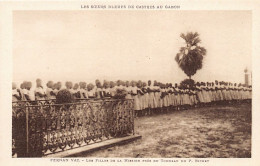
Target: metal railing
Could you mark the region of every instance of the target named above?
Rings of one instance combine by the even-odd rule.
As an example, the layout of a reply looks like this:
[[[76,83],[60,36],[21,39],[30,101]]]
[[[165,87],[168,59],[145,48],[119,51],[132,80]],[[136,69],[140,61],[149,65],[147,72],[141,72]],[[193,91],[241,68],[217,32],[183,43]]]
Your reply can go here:
[[[55,104],[55,101],[17,102],[12,103],[12,148],[13,152],[12,153],[13,157],[38,157],[82,146],[116,137],[122,137],[130,134],[134,134],[134,105],[133,100],[119,99],[121,100],[109,99],[103,100],[89,100],[65,104]]]

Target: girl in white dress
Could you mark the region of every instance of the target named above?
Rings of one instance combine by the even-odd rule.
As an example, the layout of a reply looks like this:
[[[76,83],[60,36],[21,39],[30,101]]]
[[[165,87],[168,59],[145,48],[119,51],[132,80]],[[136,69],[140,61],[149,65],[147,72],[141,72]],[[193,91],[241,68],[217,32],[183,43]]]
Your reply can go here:
[[[169,112],[171,104],[171,94],[170,83],[167,83],[166,86],[166,94],[167,92],[166,97],[167,105],[166,103],[167,108],[167,112]]]
[[[189,91],[187,88],[188,87],[184,87],[183,91],[184,89],[184,105],[185,109],[189,109],[188,108],[190,104]]]
[[[162,109],[161,111],[164,112],[166,104],[165,100],[166,102],[165,98],[166,94],[165,88],[163,83],[160,83],[161,94],[160,101],[160,105]]]
[[[167,97],[167,101],[168,109],[167,107],[168,111],[171,111],[172,103],[172,98],[171,94],[172,96],[172,91],[170,85],[170,83],[168,83],[167,87],[166,85],[167,89],[166,87]]]
[[[249,99],[251,103],[252,97],[252,86],[249,86]]]
[[[234,103],[236,99],[235,94],[235,87],[233,83],[231,85],[231,91],[232,103]]]
[[[238,99],[238,93],[237,84],[235,83],[233,88],[234,90],[233,89],[234,93],[233,91],[234,95],[234,99],[236,103]]]
[[[144,97],[143,96],[144,94],[142,90],[142,83],[140,79],[137,83],[137,91],[138,101],[139,107],[138,105],[137,110],[139,110],[138,114],[139,116],[143,115],[144,104],[143,101]]]
[[[48,81],[46,85],[47,86],[46,91],[46,99],[48,100],[52,100],[56,99],[56,97],[53,91],[54,89],[54,85],[53,81]]]
[[[30,88],[32,87],[32,83],[30,82],[26,82],[25,87],[26,90],[25,93],[24,93],[27,100],[28,101],[35,101],[35,96],[34,91]]]
[[[173,86],[173,90],[174,102],[173,100],[174,104],[174,109],[177,110],[178,110],[178,93],[176,89],[177,88],[176,83],[174,88]]]
[[[175,98],[174,91],[172,85],[172,83],[169,84],[169,90],[168,88],[169,94],[170,106],[170,110],[173,111],[174,109],[174,102]]]
[[[211,85],[211,84],[209,81],[207,84],[207,90],[209,98],[209,104],[212,104],[213,98],[212,90]]]
[[[22,96],[20,90],[16,88],[18,87],[16,85],[13,81],[12,86],[12,102],[16,102],[21,100],[22,98]]]
[[[73,83],[68,81],[65,83],[65,84],[66,89],[71,93],[69,94],[73,95],[73,89],[72,91]]]
[[[95,87],[96,93],[95,91],[96,96],[95,94],[97,100],[98,99],[104,98],[103,97],[103,91],[101,83],[99,80],[97,80],[95,81],[96,85],[96,89]]]
[[[209,96],[208,96],[206,84],[203,82],[202,87],[202,92],[204,103],[204,104],[208,105],[209,101]]]
[[[151,114],[153,114],[155,110],[156,107],[155,106],[156,101],[155,96],[155,91],[154,86],[151,85],[151,81],[149,79],[147,89],[149,95],[148,106],[150,115]]]
[[[129,81],[126,81],[125,84],[125,89],[127,92],[126,99],[132,99],[131,93],[132,85],[131,87]]]
[[[142,97],[142,101],[143,105],[142,103],[143,107],[143,115],[148,115],[149,111],[148,105],[149,103],[149,96],[147,88],[147,86],[146,82],[143,82],[142,85],[142,92],[144,93]]]
[[[24,81],[23,84],[22,92],[24,96],[24,100],[26,101],[30,101],[29,96],[28,89],[27,88],[28,84],[27,86],[28,82],[26,81]]]
[[[77,83],[75,83],[72,89],[73,98],[77,100],[78,101],[77,99],[80,99],[80,97],[79,84]]]
[[[159,83],[161,93],[159,101],[159,105],[161,109],[160,112],[161,114],[163,112],[165,108],[164,109],[165,105],[165,101],[164,103],[165,99],[164,98],[166,94],[163,83]]]
[[[116,86],[115,82],[111,81],[110,82],[110,89],[109,89],[112,99],[114,97],[116,93],[116,89],[115,84]]]
[[[140,96],[141,94],[139,93],[140,89],[139,90],[140,85],[140,82],[138,85],[139,87],[137,87],[137,83],[134,81],[132,81],[132,97],[134,100],[134,108],[136,117],[140,116],[141,107],[140,106]]]
[[[227,91],[227,97],[228,103],[230,103],[232,99],[230,91],[231,91],[231,87],[230,89],[231,83],[227,83],[226,85]]]
[[[188,104],[187,95],[186,90],[183,86],[181,89],[182,89],[182,99],[183,103],[182,104],[184,109],[186,109],[186,108]]]
[[[164,103],[165,107],[166,112],[168,112],[169,102],[169,95],[168,88],[169,84],[167,82],[165,85],[164,83],[165,95],[164,101],[165,105]]]
[[[35,94],[35,100],[45,100],[46,98],[46,94],[43,88],[41,79],[37,79],[36,82],[36,87],[34,92]]]
[[[227,95],[226,90],[225,83],[223,82],[221,82],[220,86],[221,86],[223,98],[223,103],[225,104],[227,100],[227,96],[226,93]]]
[[[211,101],[210,91],[209,87],[209,83],[207,83],[209,82],[205,83],[205,94],[203,94],[207,97],[205,97],[207,102],[207,105],[209,105]]]
[[[235,88],[236,90],[236,99],[238,103],[240,98],[239,86],[238,85],[240,84],[236,84]]]
[[[189,97],[190,103],[189,107],[192,108],[194,106],[195,102],[193,96],[193,91],[192,86],[189,90]]]
[[[176,85],[175,83],[175,92],[176,102],[177,110],[180,110],[181,106],[181,97],[180,90],[177,83]]]
[[[238,84],[235,83],[234,86],[235,92],[235,96],[236,102],[239,102],[239,93]]]
[[[104,79],[103,88],[103,97],[108,99],[112,97],[112,96],[110,92],[110,82],[105,80]]]
[[[184,108],[184,92],[182,88],[182,87],[179,86],[180,102],[180,110],[183,110]]]
[[[54,93],[56,97],[59,91],[60,91],[62,86],[61,82],[57,82],[55,85],[55,88],[53,92],[54,92]]]
[[[22,84],[24,83],[21,83],[20,86],[21,87],[16,89],[18,89],[21,96],[21,99],[19,100],[23,101],[24,100],[24,96],[22,90],[23,85]]]
[[[90,82],[87,86],[87,95],[89,99],[93,99],[97,96],[95,96],[95,92],[94,85],[91,83]]]
[[[197,107],[198,101],[197,97],[196,93],[197,95],[196,88],[197,87],[193,87],[193,92],[192,90],[193,95],[194,105],[194,107]]]
[[[213,100],[214,104],[216,104],[216,100],[217,96],[215,88],[215,85],[213,81],[211,84],[211,88]]]
[[[198,100],[198,101],[200,104],[200,106],[202,106],[204,102],[203,96],[202,93],[201,83],[197,82],[196,85],[196,92]]]
[[[86,82],[81,82],[79,83],[80,89],[79,88],[80,96],[80,100],[81,98],[83,103],[84,101],[84,99],[88,99],[86,88]]]
[[[219,102],[217,103],[222,103],[224,99],[223,97],[222,88],[220,84],[220,82],[216,81],[216,85],[217,95],[217,99]]]
[[[154,101],[155,108],[155,112],[158,114],[159,113],[161,109],[160,102],[161,91],[160,88],[159,84],[155,79],[154,84],[154,91],[155,95],[154,93],[155,97],[155,103]]]
[[[20,90],[22,98],[21,99],[22,101],[26,101],[27,100],[25,96],[26,86],[26,81],[22,81],[24,82],[20,84]]]

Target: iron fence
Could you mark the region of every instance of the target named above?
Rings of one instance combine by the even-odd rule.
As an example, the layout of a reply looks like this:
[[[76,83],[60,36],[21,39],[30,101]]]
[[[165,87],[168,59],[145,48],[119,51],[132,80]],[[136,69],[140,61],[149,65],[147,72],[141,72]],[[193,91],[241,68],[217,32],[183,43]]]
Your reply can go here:
[[[38,157],[82,146],[117,137],[122,137],[130,134],[134,134],[134,105],[133,100],[121,99],[116,100],[114,99],[107,99],[105,100],[87,100],[73,103],[63,104],[55,104],[55,101],[50,100],[33,102],[14,102],[12,106],[12,155],[19,157]]]

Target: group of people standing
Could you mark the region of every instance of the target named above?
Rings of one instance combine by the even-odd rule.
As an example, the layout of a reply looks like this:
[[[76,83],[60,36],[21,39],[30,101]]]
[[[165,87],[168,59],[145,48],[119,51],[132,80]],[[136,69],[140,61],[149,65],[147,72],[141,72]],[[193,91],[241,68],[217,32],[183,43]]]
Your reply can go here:
[[[113,98],[120,92],[124,99],[134,99],[134,107],[135,111],[138,116],[156,113],[165,112],[176,109],[186,109],[190,107],[205,106],[212,104],[225,104],[244,101],[250,101],[252,97],[252,87],[241,84],[231,83],[222,81],[208,82],[198,82],[193,85],[181,85],[169,83],[163,83],[155,81],[153,83],[149,80],[148,82],[136,81],[125,81],[119,80],[115,82],[106,80],[102,83],[98,80],[95,81],[95,85],[91,83],[81,82],[73,84],[72,82],[66,82],[63,88],[61,82],[54,83],[53,81],[48,81],[46,85],[46,89],[43,88],[41,79],[37,79],[35,88],[33,91],[31,82],[23,82],[19,89],[15,83],[12,84],[12,98],[13,102],[22,101],[49,100],[55,100],[59,91],[63,89],[67,89],[75,99],[83,100]]]

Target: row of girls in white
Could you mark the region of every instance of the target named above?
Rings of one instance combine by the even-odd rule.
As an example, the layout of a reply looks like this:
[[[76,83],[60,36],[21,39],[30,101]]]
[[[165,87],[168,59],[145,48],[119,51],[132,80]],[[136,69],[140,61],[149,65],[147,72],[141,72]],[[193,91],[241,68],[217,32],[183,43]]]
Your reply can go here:
[[[224,101],[241,100],[252,99],[252,90],[250,85],[250,87],[242,86],[243,85],[236,86],[236,84],[230,84],[226,83],[218,84],[219,83],[214,84],[210,83],[207,85],[203,84],[197,84],[196,86],[196,90],[198,101],[201,103],[206,103],[215,102]]]
[[[237,86],[237,85],[225,83],[221,84],[208,83],[208,84],[205,83],[197,84],[196,87],[188,89],[182,88],[181,89],[176,86],[174,87],[170,84],[163,84],[154,82],[154,86],[150,85],[146,86],[146,83],[141,84],[141,83],[134,83],[130,86],[125,88],[128,92],[127,99],[134,99],[135,106],[135,110],[143,110],[149,108],[161,108],[175,106],[173,107],[179,106],[183,106],[187,105],[192,106],[201,103],[224,102],[243,100],[252,100],[252,91],[251,86],[249,87],[242,85]]]
[[[155,82],[154,86],[150,85],[151,86],[147,86],[135,85],[127,87],[126,90],[128,91],[128,95],[125,97],[128,99],[134,99],[135,106],[135,110],[142,110],[150,108],[152,109],[159,108],[164,108],[172,106],[188,105],[192,105],[197,104],[196,92],[192,90],[185,89],[179,89],[178,87],[174,88],[170,85],[166,86],[164,85],[160,85]]]
[[[12,83],[12,100],[13,102],[20,101],[27,101],[44,100],[55,99],[58,92],[60,88],[59,88],[57,84],[57,88],[53,88],[49,87],[49,82],[47,83],[47,87],[45,90],[41,84],[41,80],[38,80],[37,78],[35,89],[32,89],[32,84],[33,83],[24,81],[20,86],[20,88],[17,88],[17,85],[14,83]]]
[[[196,87],[187,89],[183,88],[178,88],[177,83],[173,88],[172,84],[164,84],[154,81],[153,86],[149,80],[148,85],[144,82],[139,81],[137,82],[133,81],[129,82],[120,81],[115,82],[105,81],[102,86],[98,80],[95,87],[92,83],[87,85],[83,82],[77,83],[73,85],[71,82],[66,82],[66,88],[77,98],[82,99],[97,98],[110,97],[114,97],[118,89],[125,90],[127,94],[126,97],[128,99],[134,99],[135,106],[135,110],[143,110],[149,108],[161,108],[173,106],[191,105],[195,105],[198,103],[208,103],[218,101],[223,101],[238,100],[251,99],[251,87],[247,87],[243,85],[230,84],[226,83],[197,83]],[[21,89],[17,89],[16,85],[13,83],[13,101],[22,100],[42,100],[55,99],[57,94],[61,88],[61,83],[59,82],[55,84],[48,82],[46,91],[41,85],[41,79],[36,81],[37,84],[34,90],[31,89],[31,84],[27,82],[27,83],[20,85]]]

